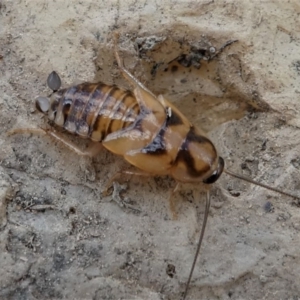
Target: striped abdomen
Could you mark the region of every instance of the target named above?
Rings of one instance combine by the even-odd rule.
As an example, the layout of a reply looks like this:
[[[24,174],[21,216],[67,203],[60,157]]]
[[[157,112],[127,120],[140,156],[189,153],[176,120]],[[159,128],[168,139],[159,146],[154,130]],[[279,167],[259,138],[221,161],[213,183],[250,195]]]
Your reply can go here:
[[[53,120],[55,124],[64,128],[71,133],[75,133],[83,137],[87,137],[94,141],[101,141],[109,134],[125,128],[135,121],[140,111],[139,106],[132,92],[123,90],[115,86],[111,86],[100,83],[84,83],[82,84],[58,91],[51,96],[51,105],[48,113],[49,119]]]

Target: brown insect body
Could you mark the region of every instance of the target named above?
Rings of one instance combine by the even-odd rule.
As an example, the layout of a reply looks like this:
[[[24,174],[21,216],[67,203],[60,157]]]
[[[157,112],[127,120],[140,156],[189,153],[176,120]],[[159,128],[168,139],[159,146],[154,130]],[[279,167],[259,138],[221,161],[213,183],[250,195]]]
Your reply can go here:
[[[100,142],[106,138],[110,133],[123,129],[127,127],[134,122],[139,112],[139,106],[131,92],[120,89],[115,86],[111,86],[100,83],[84,83],[69,88],[60,90],[52,94],[50,101],[50,108],[48,112],[48,118],[53,121],[57,125],[72,133],[76,134],[84,138],[89,138],[96,142]]]
[[[38,109],[44,113],[57,125],[70,132],[97,142],[102,142],[103,146],[113,153],[121,155],[131,164],[152,175],[169,175],[179,182],[199,182],[212,183],[218,178],[222,171],[224,163],[222,159],[218,157],[215,147],[202,131],[194,127],[182,113],[173,105],[161,96],[156,97],[152,93],[142,86],[137,86],[132,92],[113,86],[106,85],[102,83],[85,83],[57,91],[52,94],[49,100],[49,104],[44,109],[39,97],[36,103]]]

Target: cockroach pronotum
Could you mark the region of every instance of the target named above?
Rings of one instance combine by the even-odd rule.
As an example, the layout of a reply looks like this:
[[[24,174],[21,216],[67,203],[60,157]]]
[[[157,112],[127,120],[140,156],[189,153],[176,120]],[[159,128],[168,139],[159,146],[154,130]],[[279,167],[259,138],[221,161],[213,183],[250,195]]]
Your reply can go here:
[[[47,80],[48,87],[54,92],[48,97],[37,97],[35,107],[49,118],[55,126],[62,127],[69,132],[102,144],[106,149],[121,156],[132,165],[139,169],[135,171],[122,171],[118,173],[144,176],[169,175],[176,181],[176,185],[171,194],[170,200],[172,200],[172,194],[177,190],[179,183],[203,183],[206,188],[206,201],[204,217],[195,255],[182,299],[186,299],[189,286],[200,250],[206,226],[210,205],[209,185],[218,180],[222,172],[287,196],[299,199],[297,196],[263,184],[225,169],[223,158],[219,156],[213,144],[207,137],[203,131],[195,127],[176,107],[161,95],[156,96],[140,82],[124,67],[117,50],[117,34],[115,40],[115,55],[120,71],[132,88],[132,91],[124,90],[114,85],[110,86],[103,83],[84,83],[61,90],[61,80],[57,73],[52,71]],[[10,134],[24,132],[45,133],[60,141],[79,154],[92,155],[93,153],[82,152],[79,148],[63,139],[60,135],[53,130],[33,129],[13,129]],[[174,209],[171,201],[170,202],[174,214]],[[116,178],[115,175],[110,182]]]

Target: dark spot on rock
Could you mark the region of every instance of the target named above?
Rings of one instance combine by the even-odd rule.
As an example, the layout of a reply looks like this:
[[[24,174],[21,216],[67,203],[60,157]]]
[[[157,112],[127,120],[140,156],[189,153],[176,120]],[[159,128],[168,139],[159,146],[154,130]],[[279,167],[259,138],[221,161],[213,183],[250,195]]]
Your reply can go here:
[[[76,212],[76,208],[72,206],[69,208],[69,213],[71,214],[75,214]]]
[[[188,79],[184,78],[179,81],[184,84],[185,82],[186,84],[187,80]]]
[[[297,157],[291,160],[291,164],[297,169],[300,169],[300,157]]]
[[[173,278],[176,273],[176,270],[174,265],[172,264],[168,264],[166,270],[167,275],[171,278]]]
[[[178,70],[178,66],[174,65],[171,67],[171,71],[172,73],[177,71]]]
[[[264,204],[264,209],[266,213],[269,213],[274,212],[274,207],[272,203],[268,201]]]

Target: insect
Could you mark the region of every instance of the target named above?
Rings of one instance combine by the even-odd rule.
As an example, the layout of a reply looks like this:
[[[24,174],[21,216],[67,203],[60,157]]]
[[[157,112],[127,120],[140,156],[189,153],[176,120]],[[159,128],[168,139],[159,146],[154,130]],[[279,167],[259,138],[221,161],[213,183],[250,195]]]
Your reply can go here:
[[[111,86],[101,83],[84,83],[65,89],[61,89],[61,81],[57,73],[53,72],[49,75],[47,82],[49,87],[54,92],[48,97],[37,97],[36,106],[39,111],[46,115],[53,124],[63,128],[69,132],[102,144],[105,148],[114,153],[121,156],[132,165],[138,167],[136,171],[124,170],[116,175],[129,174],[145,176],[166,175],[173,177],[176,183],[171,195],[178,189],[179,183],[202,183],[206,189],[206,201],[204,218],[195,256],[186,286],[183,299],[186,299],[187,293],[204,235],[210,206],[210,199],[209,186],[217,180],[223,172],[246,181],[291,197],[300,198],[224,169],[224,159],[219,156],[215,147],[202,130],[197,128],[170,102],[161,95],[156,96],[140,82],[124,67],[117,50],[115,37],[115,56],[121,72],[132,88],[132,91],[124,90],[116,86]],[[53,130],[34,129],[15,129],[10,133],[25,132],[45,133],[65,144],[69,148],[80,154],[87,155],[92,153],[83,152],[74,145],[66,141]],[[175,210],[170,196],[171,209]]]

